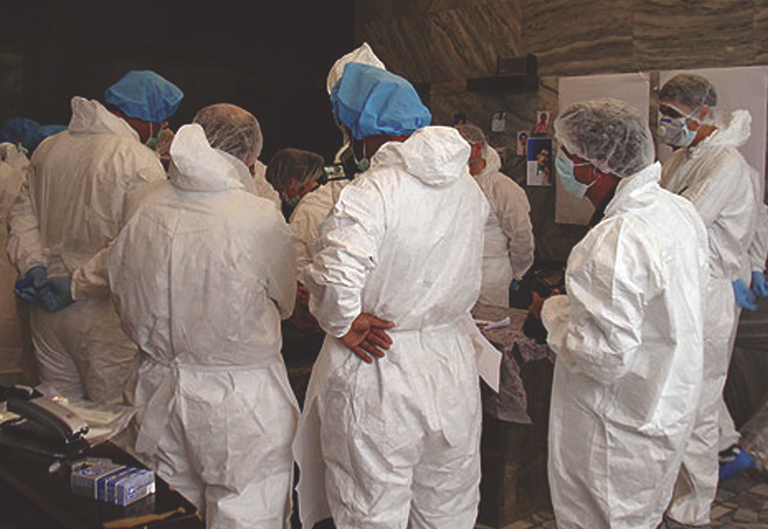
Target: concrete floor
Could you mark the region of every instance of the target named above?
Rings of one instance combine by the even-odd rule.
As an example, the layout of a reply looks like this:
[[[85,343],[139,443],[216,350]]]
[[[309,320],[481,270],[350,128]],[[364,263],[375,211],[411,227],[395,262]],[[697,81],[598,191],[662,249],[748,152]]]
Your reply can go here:
[[[712,528],[745,529],[768,529],[768,474],[750,470],[722,484],[718,492],[718,496],[711,513],[712,523]],[[500,529],[557,529],[552,510],[545,510],[532,515],[528,518],[506,526]],[[477,529],[489,529],[478,524]]]

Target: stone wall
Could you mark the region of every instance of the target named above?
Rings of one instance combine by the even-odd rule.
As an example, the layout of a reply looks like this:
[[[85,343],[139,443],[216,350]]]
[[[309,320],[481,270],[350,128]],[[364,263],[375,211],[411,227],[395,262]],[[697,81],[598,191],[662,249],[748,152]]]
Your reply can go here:
[[[768,0],[355,0],[355,33],[357,43],[367,41],[391,71],[403,76],[415,83],[433,113],[435,124],[451,125],[454,112],[466,112],[470,121],[484,128],[492,145],[502,152],[506,173],[526,189],[532,208],[531,214],[537,241],[537,259],[564,262],[571,248],[586,232],[582,227],[554,224],[554,188],[525,186],[525,161],[514,154],[515,131],[533,128],[537,109],[557,113],[558,77],[654,70],[742,66],[768,63]],[[466,79],[495,76],[497,60],[529,54],[538,56],[539,91],[521,93],[501,92],[467,92]],[[498,111],[507,111],[507,133],[490,133],[491,116]],[[658,79],[651,77],[653,89]]]

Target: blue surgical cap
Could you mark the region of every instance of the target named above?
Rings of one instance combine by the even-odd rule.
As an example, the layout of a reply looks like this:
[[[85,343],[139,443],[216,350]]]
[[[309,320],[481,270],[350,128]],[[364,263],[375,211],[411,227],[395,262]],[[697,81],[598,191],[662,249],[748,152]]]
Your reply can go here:
[[[48,137],[66,129],[67,127],[63,125],[40,125],[36,122],[27,118],[14,118],[9,120],[5,123],[0,131],[0,142],[21,143],[21,145],[29,151],[34,151],[41,142]]]
[[[371,136],[390,135],[407,135],[430,124],[432,117],[428,109],[424,106],[415,90],[408,81],[390,72],[368,65],[357,63],[348,63],[341,78],[334,87],[331,94],[331,99],[334,115],[350,129],[355,138],[360,139]]]
[[[116,106],[127,116],[140,119],[149,122],[159,123],[173,115],[180,103],[184,94],[179,88],[156,73],[147,70],[141,71],[134,70],[129,72],[121,79],[105,91],[105,101]]]

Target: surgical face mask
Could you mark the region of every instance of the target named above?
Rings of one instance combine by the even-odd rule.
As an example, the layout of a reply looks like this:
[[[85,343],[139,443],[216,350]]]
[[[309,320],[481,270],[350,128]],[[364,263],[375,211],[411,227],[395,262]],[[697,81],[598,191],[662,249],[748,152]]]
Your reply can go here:
[[[370,163],[369,158],[365,157],[358,159],[353,149],[353,155],[356,166],[359,171],[363,172],[367,171],[370,167]]]
[[[561,151],[558,151],[555,162],[556,170],[566,191],[579,198],[584,198],[588,190],[594,182],[588,185],[577,180],[574,174],[574,167],[577,165]],[[582,163],[577,166],[583,166],[588,165],[587,163]]]
[[[288,206],[293,208],[297,205],[301,198],[301,196],[296,195],[298,196],[291,197],[284,193],[280,193],[282,202],[286,204]]]
[[[696,135],[696,131],[688,129],[686,117],[674,118],[662,115],[659,121],[659,126],[658,133],[661,141],[666,144],[676,147],[688,147],[693,141]]]
[[[156,135],[152,137],[151,137],[146,141],[145,145],[150,148],[153,149],[159,140],[160,137],[164,127],[160,127]]]

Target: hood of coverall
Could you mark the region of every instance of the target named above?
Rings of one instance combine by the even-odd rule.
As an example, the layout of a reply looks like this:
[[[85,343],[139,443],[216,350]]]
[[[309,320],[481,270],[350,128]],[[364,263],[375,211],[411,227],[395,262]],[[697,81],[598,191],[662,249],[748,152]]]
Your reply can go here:
[[[484,154],[484,158],[486,162],[486,167],[474,178],[480,178],[486,175],[497,172],[501,171],[502,164],[501,159],[498,153],[494,148],[487,144]]]
[[[169,170],[169,177],[172,184],[177,187],[189,191],[212,192],[245,187],[243,182],[250,179],[250,174],[246,166],[234,157],[211,147],[201,126],[194,124],[181,127],[175,137],[170,149],[172,163]]]
[[[434,126],[428,126],[417,131],[404,142],[391,142],[384,144],[372,159],[372,167],[393,164],[399,166],[426,185],[439,187],[449,185],[469,173],[468,162],[471,149],[469,145],[454,127]]]
[[[746,110],[736,110],[731,114],[730,119],[726,124],[719,128],[711,135],[691,150],[694,154],[698,147],[704,146],[708,147],[729,146],[737,148],[746,143],[751,134],[751,114]]]
[[[71,133],[76,134],[89,134],[108,133],[126,137],[132,137],[139,141],[139,134],[125,121],[110,112],[102,105],[97,101],[76,96],[71,99],[72,116],[68,128]]]

